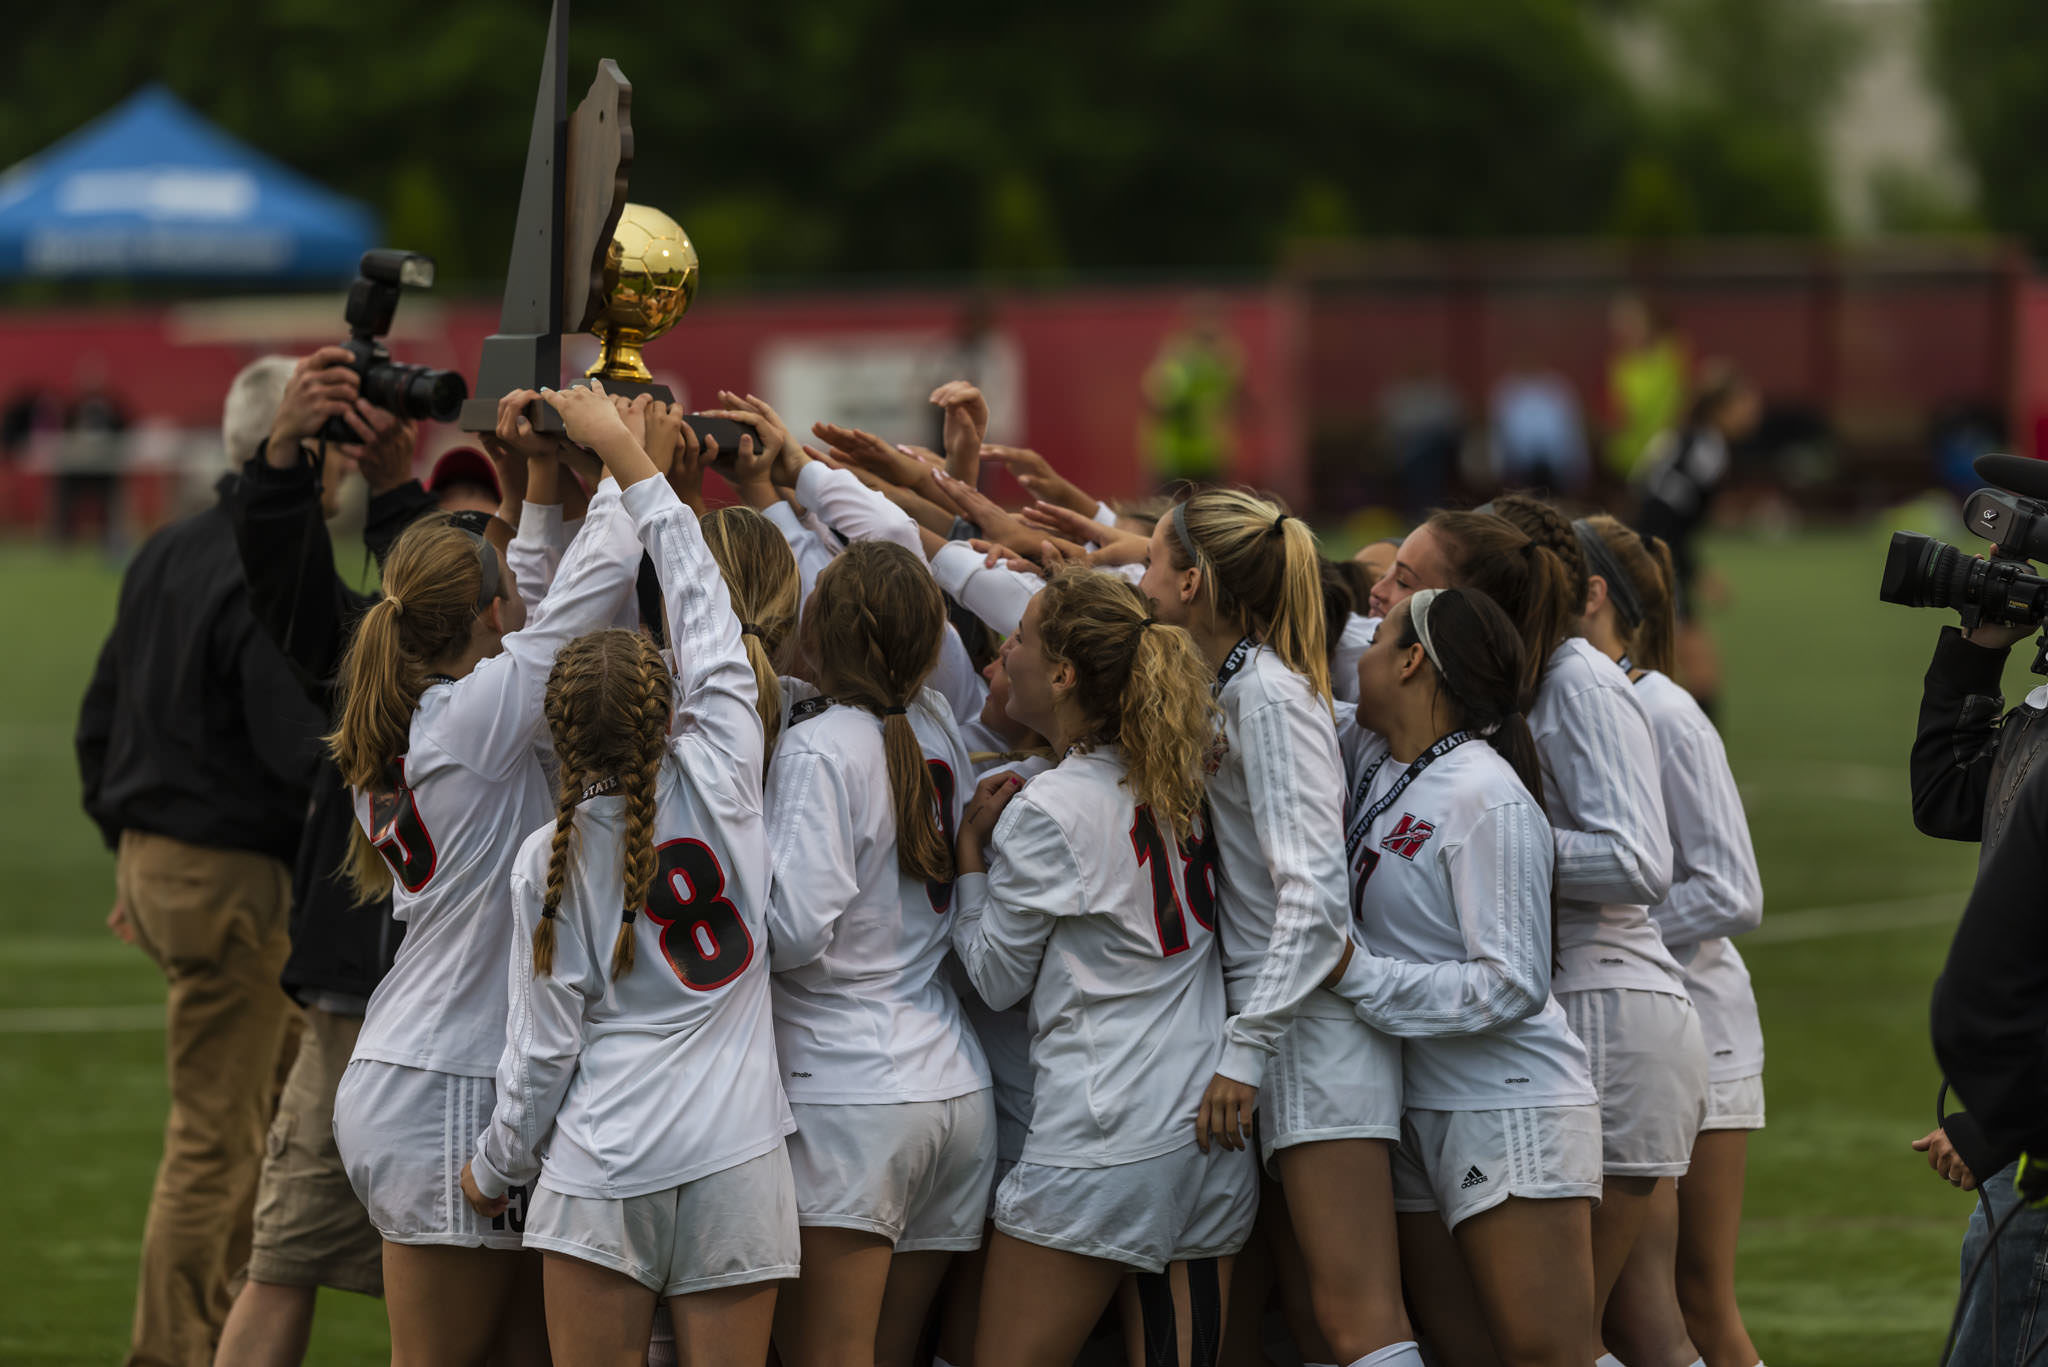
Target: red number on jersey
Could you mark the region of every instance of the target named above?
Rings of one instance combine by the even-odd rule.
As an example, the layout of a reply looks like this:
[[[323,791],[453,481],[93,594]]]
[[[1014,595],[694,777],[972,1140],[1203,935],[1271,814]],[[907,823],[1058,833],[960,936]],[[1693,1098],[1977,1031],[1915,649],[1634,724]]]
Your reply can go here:
[[[1359,853],[1356,867],[1352,875],[1351,904],[1354,921],[1362,924],[1362,898],[1366,885],[1380,861],[1381,856],[1377,850],[1363,848]]]
[[[681,982],[693,991],[708,992],[732,982],[751,962],[755,945],[738,909],[724,897],[725,879],[717,857],[705,843],[694,839],[675,839],[657,846],[658,869],[646,909],[647,918],[661,926],[660,949]]]
[[[433,842],[421,820],[413,792],[404,781],[404,757],[399,758],[386,772],[388,786],[367,791],[372,825],[371,842],[391,867],[397,880],[408,892],[417,892],[426,886],[437,866],[437,853]]]
[[[1184,910],[1191,910],[1202,928],[1214,931],[1215,877],[1216,862],[1213,842],[1197,834],[1181,844],[1179,851],[1186,902],[1176,888],[1165,842],[1148,807],[1138,806],[1130,836],[1139,866],[1150,874],[1155,927],[1162,955],[1170,957],[1190,947]]]

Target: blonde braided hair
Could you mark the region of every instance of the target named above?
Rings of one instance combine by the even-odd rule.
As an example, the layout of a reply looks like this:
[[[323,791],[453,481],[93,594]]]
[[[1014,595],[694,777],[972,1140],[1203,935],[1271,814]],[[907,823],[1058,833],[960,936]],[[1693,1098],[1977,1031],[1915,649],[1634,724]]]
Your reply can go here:
[[[561,785],[541,916],[532,937],[535,974],[552,972],[556,919],[567,878],[577,804],[596,790],[621,792],[626,802],[622,855],[621,927],[614,945],[610,977],[616,982],[634,965],[635,920],[651,889],[657,863],[654,838],[658,777],[671,717],[673,682],[653,645],[641,633],[612,629],[580,637],[561,651],[550,674],[545,702],[546,718],[561,767]]]

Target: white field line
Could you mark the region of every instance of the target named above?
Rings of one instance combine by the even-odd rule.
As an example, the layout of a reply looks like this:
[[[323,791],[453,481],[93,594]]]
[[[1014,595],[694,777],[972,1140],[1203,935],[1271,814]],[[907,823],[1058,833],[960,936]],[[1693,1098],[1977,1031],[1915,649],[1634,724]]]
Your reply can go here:
[[[1906,898],[1797,909],[1767,915],[1760,928],[1738,939],[1739,946],[1792,943],[1950,923],[1959,916],[1968,892],[1961,891]],[[164,1026],[164,1006],[158,1004],[0,1009],[0,1034],[64,1034],[157,1031]],[[81,953],[80,958],[99,958],[97,950]],[[0,947],[0,960],[16,957]],[[56,949],[56,936],[41,949]],[[132,948],[115,945],[118,952],[133,953]],[[41,959],[45,955],[33,953],[25,957]],[[71,957],[54,953],[51,958]]]
[[[164,1027],[164,1005],[26,1008],[0,1010],[0,1034],[63,1034],[159,1031]]]

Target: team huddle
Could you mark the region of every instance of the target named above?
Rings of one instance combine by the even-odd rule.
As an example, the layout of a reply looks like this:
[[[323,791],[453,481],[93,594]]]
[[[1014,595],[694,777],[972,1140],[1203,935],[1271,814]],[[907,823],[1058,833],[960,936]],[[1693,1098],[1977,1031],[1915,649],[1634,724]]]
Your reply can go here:
[[[712,457],[676,412],[587,389],[505,396],[495,440],[528,463],[524,515],[504,551],[459,516],[429,515],[400,536],[345,658],[332,753],[356,804],[355,884],[407,925],[334,1100],[335,1138],[350,1181],[384,1240],[395,1362],[479,1362],[507,1341],[551,1342],[556,1362],[669,1360],[897,1367],[1072,1363],[1113,1309],[1134,1365],[1250,1363],[1270,1301],[1310,1364],[1595,1364],[1753,1363],[1732,1288],[1745,1131],[1763,1126],[1762,1039],[1746,969],[1729,941],[1761,916],[1757,865],[1721,740],[1672,671],[1674,583],[1663,545],[1604,515],[1576,521],[1526,495],[1428,518],[1356,594],[1323,558],[1307,524],[1251,493],[1215,487],[1123,514],[1044,502],[1018,519],[910,452],[831,428],[857,462],[804,448],[766,402],[727,394],[720,416],[752,432],[718,467],[751,498],[703,512],[682,477]],[[521,416],[539,398],[604,469],[579,518],[564,518],[565,445]],[[986,419],[970,386],[940,390],[951,438]],[[962,514],[950,537],[911,513],[920,485]],[[522,1287],[522,1248],[544,1253],[544,1293]],[[1033,491],[1074,487],[1019,459]]]

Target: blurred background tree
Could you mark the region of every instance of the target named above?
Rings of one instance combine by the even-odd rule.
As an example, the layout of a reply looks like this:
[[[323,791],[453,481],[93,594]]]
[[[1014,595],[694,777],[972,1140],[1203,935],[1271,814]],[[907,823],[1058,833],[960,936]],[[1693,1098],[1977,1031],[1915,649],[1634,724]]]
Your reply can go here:
[[[2024,236],[2036,252],[2048,251],[2048,180],[2040,175],[2041,131],[2048,126],[2048,5],[2036,0],[1929,0],[1929,67],[1950,108],[1964,151],[1975,169],[1983,218],[1995,227]]]
[[[1028,9],[898,0],[705,0],[686,9],[584,2],[575,14],[572,98],[601,55],[615,56],[635,85],[636,195],[682,220],[724,284],[752,278],[976,272],[1040,278],[1063,271],[1266,270],[1297,235],[1496,237],[1575,234],[1826,233],[1831,226],[1818,123],[1856,48],[1828,0],[1146,0],[1054,0]],[[89,24],[65,6],[35,7],[11,18],[0,165],[31,154],[156,79],[237,135],[381,211],[389,241],[435,254],[449,283],[487,284],[502,269],[547,11],[543,0],[212,0],[101,0]],[[2048,238],[2048,192],[2006,166],[2016,163],[2048,80],[2011,95],[2048,51],[2048,7],[2031,0],[1935,0],[1953,67],[1983,81],[1960,106],[1999,221],[2024,221]]]

